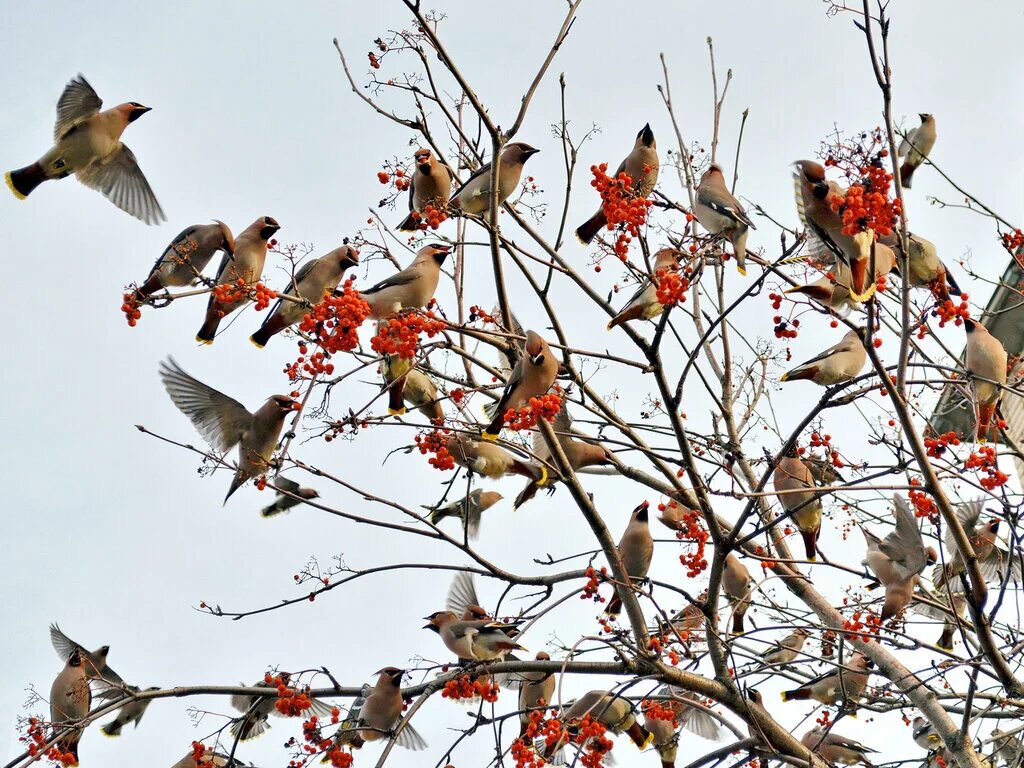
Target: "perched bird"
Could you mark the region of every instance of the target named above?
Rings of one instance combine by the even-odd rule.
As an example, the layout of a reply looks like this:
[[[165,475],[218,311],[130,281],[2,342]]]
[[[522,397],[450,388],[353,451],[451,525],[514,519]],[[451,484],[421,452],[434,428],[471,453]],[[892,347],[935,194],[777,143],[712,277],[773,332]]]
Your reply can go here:
[[[556,439],[570,467],[576,472],[596,471],[597,467],[611,467],[615,465],[612,452],[598,444],[575,439],[571,416],[568,411],[567,402],[564,401],[552,424],[552,428]],[[553,464],[551,448],[541,431],[533,430],[532,452],[539,461],[546,464]],[[531,480],[515,499],[514,508],[518,508],[535,495],[539,484]]]
[[[53,146],[36,163],[4,174],[7,184],[18,199],[23,199],[44,181],[63,178],[74,173],[82,184],[100,192],[117,207],[147,224],[158,224],[166,218],[132,151],[120,139],[126,127],[151,109],[135,102],[129,102],[101,112],[102,101],[81,73],[68,83],[58,101]]]
[[[678,726],[706,739],[718,741],[723,731],[720,722],[698,703],[691,694],[681,689],[666,685],[658,690],[659,703],[673,711]],[[663,762],[671,763],[675,760],[669,754],[669,733],[675,736],[679,728],[672,728],[670,721],[645,717],[644,727],[656,736],[653,744],[661,754]]]
[[[661,524],[667,528],[674,531],[686,531],[688,528],[688,518],[693,514],[693,510],[690,510],[679,502],[673,499],[668,502],[664,505],[664,510],[659,510],[658,519]]]
[[[653,557],[654,541],[650,531],[648,513],[648,504],[644,502],[633,510],[629,521],[617,545],[618,552],[626,573],[632,582],[641,582],[646,579]],[[621,610],[622,602],[617,589],[609,602],[605,612],[611,616],[616,616]]]
[[[569,735],[574,739],[578,731],[579,721],[588,714],[615,734],[626,733],[639,749],[645,749],[653,742],[654,736],[636,720],[630,701],[607,691],[595,690],[583,695],[561,713],[560,720],[566,727]],[[542,755],[547,761],[568,742],[565,736],[558,742],[543,749]]]
[[[941,737],[936,734],[932,725],[923,716],[916,716],[911,723],[912,729],[912,735],[916,744],[927,751],[932,751],[939,748],[942,742]]]
[[[1019,768],[1024,762],[1024,744],[1018,737],[1007,734],[999,728],[994,728],[991,734],[990,739],[994,746],[995,750],[993,757],[1002,761],[1007,768]]]
[[[423,628],[432,630],[439,635],[444,645],[462,661],[484,661],[504,659],[511,650],[525,650],[521,645],[517,644],[509,632],[517,629],[517,624],[497,622],[487,619],[466,621],[450,611],[438,611],[425,618],[428,622]]]
[[[725,564],[722,574],[722,588],[733,608],[731,634],[736,635],[743,635],[745,631],[744,622],[744,617],[750,605],[753,591],[753,584],[749,571],[734,554],[730,553],[726,557]]]
[[[233,253],[226,253],[220,264],[215,282],[218,286],[229,285],[241,289],[242,296],[230,296],[227,301],[218,300],[216,293],[211,292],[203,325],[197,334],[196,341],[205,344],[212,344],[222,319],[250,301],[247,290],[261,280],[266,258],[269,241],[280,228],[276,220],[268,215],[258,219],[237,236]]]
[[[402,231],[416,231],[424,217],[412,215],[413,213],[422,214],[428,205],[440,211],[445,209],[451,193],[452,175],[449,169],[435,158],[429,149],[419,148],[414,154],[415,169],[410,178],[409,199],[409,214],[397,228]]]
[[[680,251],[672,248],[663,248],[655,254],[654,272],[651,278],[644,281],[621,310],[608,322],[607,329],[609,330],[628,321],[640,319],[651,319],[663,313],[664,307],[658,300],[659,279],[668,272],[677,270],[680,256]]]
[[[530,723],[530,712],[535,709],[551,705],[555,689],[555,678],[552,672],[529,672],[527,673],[518,673],[521,680],[519,687],[519,700],[518,704],[520,724],[520,731],[519,738],[523,738]],[[543,661],[550,660],[550,655],[542,651],[536,654],[536,660]]]
[[[449,206],[464,213],[476,215],[489,213],[491,200],[490,178],[492,165],[488,163],[481,166],[455,193],[449,201]],[[498,207],[517,189],[521,178],[523,167],[529,158],[540,151],[522,142],[513,142],[504,146],[500,153],[498,163]]]
[[[852,300],[859,303],[867,301],[876,291],[878,279],[892,272],[896,265],[896,252],[883,242],[876,241],[873,230],[866,230],[857,233],[852,239],[852,247],[845,251],[846,261],[849,265],[849,281],[846,286]]]
[[[816,726],[801,737],[801,743],[816,754],[833,764],[849,765],[862,764],[868,768],[873,766],[867,755],[878,751],[867,747],[852,739],[830,732],[826,732],[821,726]]]
[[[926,113],[918,113],[922,123],[906,133],[898,148],[898,157],[904,158],[900,168],[900,173],[902,186],[908,189],[912,187],[912,180],[914,172],[924,161],[928,156],[936,141],[936,130],[934,114]]]
[[[915,589],[920,580],[920,575],[929,563],[937,561],[937,554],[925,546],[914,515],[903,498],[896,494],[894,498],[896,526],[883,540],[862,527],[867,544],[867,553],[864,561],[885,588],[885,598],[881,613],[881,622],[899,615],[912,602]]]
[[[844,709],[855,710],[858,701],[864,693],[874,664],[861,653],[855,652],[850,659],[846,667],[840,667],[817,677],[792,690],[784,691],[781,695],[783,701],[812,699],[821,703],[832,706],[842,703]]]
[[[231,697],[231,705],[243,715],[233,721],[230,730],[232,735],[243,741],[258,737],[271,728],[268,721],[269,715],[284,716],[275,706],[278,696],[276,684],[263,679],[249,687],[269,689],[267,695],[257,694],[252,695],[236,694]],[[318,716],[330,718],[332,710],[331,706],[320,700],[312,698],[309,712]],[[282,672],[277,675],[285,686],[291,685],[291,673]]]
[[[757,690],[753,688],[747,688],[746,695],[752,706],[764,709],[763,698],[762,694]],[[760,730],[752,719],[748,724],[747,728],[749,737],[754,739],[759,742],[763,742],[762,735]]]
[[[348,744],[355,748],[361,748],[365,743],[388,738],[397,733],[394,741],[398,746],[414,751],[426,749],[427,743],[408,721],[402,726],[402,714],[404,701],[401,691],[401,684],[405,670],[389,666],[378,671],[378,678],[374,686],[365,685],[360,695],[353,703],[348,715],[337,733],[336,745]]]
[[[370,306],[370,317],[379,320],[409,309],[418,309],[428,305],[436,290],[440,276],[440,268],[449,254],[451,247],[443,244],[426,245],[419,250],[411,264],[404,269],[361,292],[362,296]]]
[[[1012,559],[998,535],[1001,519],[994,518],[981,525],[981,516],[984,511],[984,497],[957,506],[953,509],[964,530],[975,553],[982,576],[988,583],[1000,583],[1008,577],[1010,581],[1021,582],[1021,570],[1018,556]],[[936,588],[944,592],[944,587],[948,584],[953,592],[963,591],[958,577],[964,570],[964,561],[951,531],[947,526],[944,537],[944,544],[947,552],[954,553],[947,563],[936,566],[932,574],[932,580]]]
[[[861,303],[853,299],[850,292],[850,287],[852,278],[850,268],[841,262],[837,262],[820,277],[809,283],[798,285],[784,290],[785,295],[800,294],[806,296],[833,311],[842,317],[846,317],[851,311],[862,307]]]
[[[263,348],[272,336],[301,321],[310,310],[310,306],[317,304],[336,290],[346,270],[359,265],[359,251],[348,245],[343,245],[316,259],[307,262],[301,266],[284,290],[286,294],[305,300],[310,305],[280,298],[258,330],[249,338],[257,348]]]
[[[950,289],[958,295],[962,293],[953,276],[938,256],[936,247],[931,241],[913,233],[908,233],[908,275],[904,276],[911,287],[926,287],[941,303],[950,299]],[[902,253],[902,241],[899,232],[894,232],[879,241],[892,248],[897,254]],[[899,260],[895,267],[899,270]]]
[[[737,268],[741,275],[746,275],[745,263],[747,231],[756,228],[743,207],[728,189],[720,166],[713,164],[703,174],[697,189],[697,195],[693,213],[698,222],[712,234],[725,236],[733,246],[737,264]]]
[[[124,680],[107,664],[107,659],[110,649],[110,645],[105,645],[91,652],[62,632],[57,624],[51,624],[49,628],[51,643],[61,660],[68,661],[73,650],[78,650],[81,660],[81,665],[99,695],[104,694],[104,698],[117,697],[117,693],[111,690],[115,688],[119,689],[124,686]]]
[[[184,757],[170,768],[224,768],[229,765],[238,765],[238,762],[232,763],[229,755],[222,754],[215,751],[214,747],[206,746],[200,758],[201,763],[196,761],[196,755],[195,751],[191,751]]]
[[[484,440],[477,441],[461,434],[453,434],[448,440],[446,447],[456,464],[489,478],[494,479],[513,474],[524,476],[536,482],[538,486],[545,486],[549,480],[547,470],[543,464],[526,463],[500,446]]]
[[[65,665],[52,684],[49,697],[50,707],[50,719],[56,732],[63,730],[63,726],[79,721],[89,713],[92,698],[88,674],[84,665],[85,661],[84,655],[78,647],[74,647],[68,655]],[[78,760],[78,744],[85,729],[75,727],[68,733],[63,734],[55,744],[58,748],[72,754]]]
[[[822,386],[830,386],[849,381],[857,377],[867,361],[867,357],[863,342],[864,328],[858,328],[847,333],[840,342],[793,369],[780,376],[780,382],[799,380],[810,380]]]
[[[614,174],[615,179],[623,172],[629,176],[631,193],[637,198],[647,198],[653,190],[657,182],[659,171],[659,162],[655,137],[650,125],[646,124],[638,133],[632,150],[620,164]],[[603,204],[590,218],[576,229],[576,235],[582,243],[587,244],[608,224]]]
[[[708,620],[701,606],[707,602],[708,593],[705,588],[698,597],[696,602],[689,602],[675,615],[669,621],[670,628],[663,630],[677,633],[687,657],[692,657],[691,642],[698,642],[702,637],[693,635],[708,624]]]
[[[502,494],[495,491],[486,491],[476,488],[461,500],[450,503],[444,506],[423,507],[431,512],[430,517],[430,523],[437,525],[441,519],[448,517],[455,517],[461,520],[470,539],[476,539],[479,535],[482,513],[491,507],[503,498]]]
[[[794,446],[779,460],[773,474],[773,486],[778,498],[786,512],[791,515],[804,541],[806,557],[811,562],[816,560],[816,543],[820,530],[823,513],[821,499],[816,494],[813,476],[807,465],[798,455]]]
[[[206,441],[217,451],[226,452],[237,444],[239,449],[237,470],[224,502],[243,484],[252,477],[266,472],[287,416],[301,407],[298,402],[285,395],[273,395],[254,413],[249,412],[241,403],[187,374],[171,357],[160,364],[160,376],[172,401],[190,420]]]
[[[297,482],[282,476],[277,476],[271,483],[279,489],[275,499],[272,503],[261,510],[261,516],[265,518],[272,517],[289,510],[306,500],[319,499],[319,493],[315,489],[301,487]],[[291,496],[280,491],[287,491]]]
[[[101,732],[108,737],[119,737],[123,728],[127,725],[133,723],[137,727],[152,700],[147,699],[129,702],[120,708],[114,719],[101,728]],[[136,686],[125,686],[126,692],[133,695],[139,693],[141,689]],[[159,687],[149,687],[147,691],[159,690]]]
[[[504,416],[507,410],[512,409],[518,410],[528,405],[531,398],[541,397],[554,385],[559,369],[559,361],[552,352],[547,342],[536,332],[529,329],[526,333],[525,353],[519,359],[507,381],[505,389],[493,412],[493,419],[481,436],[486,440],[497,440],[504,423]]]
[[[424,416],[434,421],[444,421],[444,411],[440,401],[441,395],[434,381],[425,373],[415,366],[415,358],[407,357],[392,353],[384,353],[381,358],[380,370],[387,387],[389,399],[388,412],[393,415],[405,415],[406,403],[418,409]],[[378,333],[386,332],[389,320],[379,320],[378,325]]]
[[[202,277],[202,273],[216,252],[221,251],[228,257],[234,252],[235,244],[233,234],[225,223],[214,219],[214,223],[193,225],[182,230],[171,242],[156,261],[145,281],[135,292],[136,299],[141,301],[162,288],[189,286]]]
[[[980,442],[986,442],[991,433],[995,438],[998,434],[998,426],[993,419],[1002,394],[1002,386],[1007,382],[1007,353],[1001,342],[989,333],[986,327],[979,322],[964,318],[964,324],[967,335],[966,352],[966,369],[971,378],[971,386],[976,412],[976,439]]]
[[[825,167],[814,161],[802,160],[795,162],[794,181],[798,214],[806,228],[809,256],[821,262],[826,262],[830,254],[849,267],[848,254],[857,252],[852,237],[843,233],[844,223],[837,207],[845,200],[846,192],[837,182],[825,179]]]
[[[801,654],[804,645],[810,634],[808,630],[802,628],[798,628],[784,638],[776,645],[763,652],[760,658],[765,665],[785,665],[793,663]]]
[[[967,605],[963,587],[959,579],[954,579],[937,591],[930,590],[920,587],[915,593],[914,611],[943,623],[942,633],[936,643],[937,647],[946,651],[953,651],[955,635],[963,628],[972,631],[971,625],[963,620]],[[938,565],[932,576],[933,581],[941,574]]]

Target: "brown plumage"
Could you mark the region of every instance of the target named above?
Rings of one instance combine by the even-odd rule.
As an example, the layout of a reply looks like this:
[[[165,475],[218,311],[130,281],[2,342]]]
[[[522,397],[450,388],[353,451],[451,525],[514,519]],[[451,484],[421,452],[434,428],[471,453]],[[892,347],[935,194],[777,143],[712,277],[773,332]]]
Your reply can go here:
[[[995,421],[995,413],[1002,395],[1001,385],[1005,385],[1007,378],[1007,352],[1001,342],[989,333],[986,327],[979,322],[965,319],[964,324],[967,335],[966,352],[966,369],[972,377],[971,386],[976,412],[976,439],[980,442],[985,442],[990,438],[998,438],[998,426]]]
[[[745,631],[744,618],[751,602],[753,587],[752,579],[748,570],[739,560],[736,556],[731,553],[726,556],[725,564],[722,574],[722,588],[731,603],[733,611],[731,634],[736,635],[743,635]]]
[[[620,539],[617,548],[626,573],[632,582],[640,582],[646,579],[653,558],[654,542],[649,526],[648,505],[646,502],[634,509],[625,530]],[[611,617],[617,615],[621,611],[622,602],[617,589],[608,604],[606,611]]]
[[[423,217],[413,216],[413,212],[422,213],[429,204],[439,211],[445,210],[451,192],[452,176],[448,168],[437,160],[429,149],[419,148],[414,154],[415,169],[410,177],[409,204],[410,213],[397,228],[402,231],[416,231]]]
[[[721,235],[727,238],[733,247],[737,264],[737,268],[741,275],[746,275],[745,263],[747,230],[756,228],[743,207],[727,188],[721,166],[712,164],[702,176],[697,191],[694,215],[699,223],[712,234]]]
[[[379,670],[377,682],[371,687],[365,686],[360,697],[354,701],[347,717],[338,732],[336,744],[348,744],[358,749],[366,743],[390,738],[400,722],[404,704],[401,688],[401,684],[405,671],[399,668],[390,666]],[[425,749],[427,744],[408,722],[404,724],[396,738],[397,745],[415,751]]]
[[[622,310],[611,319],[607,326],[608,330],[629,321],[640,319],[650,319],[663,314],[664,306],[657,300],[658,280],[666,271],[677,271],[680,252],[672,248],[663,248],[656,253],[655,257],[654,272],[651,279],[646,279],[639,287]]]
[[[833,670],[811,680],[795,689],[782,692],[781,696],[783,701],[812,699],[826,705],[833,706],[842,702],[844,709],[855,710],[858,701],[865,692],[873,664],[867,657],[857,651],[850,659],[846,667]]]
[[[235,245],[233,234],[226,224],[216,220],[211,224],[193,225],[181,231],[167,247],[156,261],[146,280],[136,291],[136,299],[140,301],[157,291],[171,286],[182,287],[190,285],[199,279],[214,254],[219,250],[226,255],[233,253]]]
[[[518,674],[522,678],[520,685],[518,707],[520,711],[520,731],[519,738],[524,738],[530,722],[530,711],[537,708],[552,704],[556,681],[553,673],[533,672]],[[545,661],[550,660],[549,654],[543,651],[537,653],[535,659]]]
[[[927,113],[918,113],[921,120],[920,125],[908,131],[898,148],[898,156],[905,159],[901,165],[900,172],[902,186],[908,189],[911,188],[913,175],[916,170],[925,160],[934,146],[936,139],[936,128],[934,115]]]
[[[877,752],[856,741],[832,732],[828,732],[820,726],[816,726],[801,738],[801,743],[810,750],[832,764],[847,765],[862,764],[868,768],[874,768],[866,754]]]
[[[816,561],[816,543],[821,524],[823,511],[820,498],[815,498],[815,486],[813,476],[807,465],[798,456],[795,449],[791,449],[787,454],[780,459],[773,474],[773,486],[779,500],[786,511],[792,514],[792,518],[802,536],[805,546],[806,558],[811,561]]]
[[[425,307],[434,296],[440,277],[440,269],[450,252],[451,247],[444,244],[430,244],[420,249],[409,266],[395,274],[360,292],[370,307],[370,317],[379,320],[409,309],[417,309]]]
[[[487,163],[481,166],[455,193],[448,204],[452,209],[475,215],[489,214],[491,198],[490,181],[491,164]],[[513,142],[504,146],[499,156],[498,177],[498,207],[518,188],[524,165],[538,150],[522,142]]]
[[[90,682],[83,661],[83,655],[78,648],[74,648],[68,657],[64,667],[53,682],[50,692],[50,719],[56,731],[62,731],[67,724],[79,721],[88,714],[91,703]],[[76,727],[60,737],[56,743],[57,747],[74,755],[77,761],[78,755],[78,746],[84,729]]]
[[[638,132],[633,149],[620,164],[615,173],[615,177],[624,172],[630,177],[632,193],[639,198],[647,198],[656,186],[659,170],[659,163],[655,136],[648,123]],[[584,244],[588,244],[607,224],[607,219],[602,205],[590,218],[576,229],[576,235]]]
[[[474,440],[464,435],[452,435],[448,440],[446,447],[456,463],[481,475],[494,479],[513,474],[517,474],[535,480],[540,487],[547,483],[548,473],[543,464],[528,464],[501,447],[491,442]]]
[[[496,407],[493,419],[482,435],[485,440],[495,440],[500,433],[504,423],[504,416],[507,410],[522,408],[529,404],[530,399],[542,396],[554,385],[559,369],[559,362],[546,341],[538,334],[531,330],[526,333],[525,353],[520,357],[508,380],[505,390]]]

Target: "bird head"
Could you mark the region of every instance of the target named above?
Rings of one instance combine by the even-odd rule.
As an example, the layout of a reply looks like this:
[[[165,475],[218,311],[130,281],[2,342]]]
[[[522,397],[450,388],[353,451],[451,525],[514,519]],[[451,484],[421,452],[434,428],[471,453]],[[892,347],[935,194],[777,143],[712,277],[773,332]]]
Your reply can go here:
[[[648,508],[649,510],[649,504],[646,500],[633,510],[632,514],[639,522],[647,522],[649,515]]]
[[[286,395],[275,395],[270,398],[276,405],[279,409],[282,415],[292,411],[301,410],[301,403]]]
[[[752,702],[761,706],[762,702],[762,696],[759,691],[754,688],[748,688],[746,692],[747,698]]]
[[[920,117],[922,123],[924,123],[928,121],[928,120],[932,118],[932,114],[930,113],[919,113],[919,117]]]
[[[420,148],[414,154],[414,160],[419,170],[425,173],[429,172],[431,164],[431,151],[428,149]]]
[[[305,499],[315,499],[320,497],[319,491],[309,488],[301,488],[297,495]]]
[[[543,661],[550,660],[550,655],[546,652],[542,651],[537,653],[535,659],[539,661]]]
[[[538,366],[543,364],[544,360],[544,348],[543,339],[535,331],[527,331],[525,349],[527,357],[532,364]]]
[[[80,651],[77,647],[72,650],[67,660],[67,664],[72,667],[77,667],[81,666],[82,662],[82,656]]]
[[[722,168],[717,163],[712,163],[702,175],[701,179],[701,183],[714,176],[723,176]]]
[[[809,160],[799,160],[794,162],[794,166],[798,168],[802,177],[808,184],[814,185],[825,182],[825,170],[823,166],[815,161]]]
[[[929,546],[925,548],[927,562],[930,566],[938,562],[938,554],[936,550],[933,546]]]
[[[337,255],[339,267],[344,270],[359,265],[359,251],[351,246],[345,245],[337,250]]]
[[[505,146],[502,152],[502,159],[507,158],[511,162],[517,162],[524,164],[533,155],[539,152],[540,150],[522,142],[514,142]]]
[[[444,263],[451,251],[452,246],[447,244],[433,244],[435,245],[426,246],[429,254],[439,265]]]
[[[655,138],[654,133],[648,122],[637,134],[637,141],[647,147],[655,147]]]
[[[129,123],[133,122],[152,109],[136,102],[129,102],[129,103],[118,106],[118,109],[125,113],[127,118],[127,122]]]
[[[396,688],[400,686],[406,670],[392,666],[388,666],[379,670],[376,674],[386,676]]]
[[[439,633],[442,625],[443,625],[457,618],[451,612],[445,611],[439,611],[423,618],[429,622],[423,628]]]
[[[263,240],[269,240],[280,228],[280,226],[274,218],[269,216],[264,216],[261,223],[260,236]]]
[[[964,318],[964,325],[966,333],[970,334],[975,331],[978,325],[977,323],[969,318]]]

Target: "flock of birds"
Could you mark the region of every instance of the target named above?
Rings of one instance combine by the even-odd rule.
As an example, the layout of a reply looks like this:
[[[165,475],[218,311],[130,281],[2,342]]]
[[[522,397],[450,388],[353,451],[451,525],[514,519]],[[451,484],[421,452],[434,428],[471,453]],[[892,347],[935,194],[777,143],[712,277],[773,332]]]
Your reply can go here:
[[[44,182],[72,174],[128,213],[151,225],[165,216],[132,151],[120,140],[125,128],[150,109],[132,101],[102,112],[102,100],[80,74],[67,85],[58,103],[53,147],[33,164],[6,174],[7,185],[22,199]],[[168,288],[202,284],[212,289],[198,341],[212,344],[223,318],[254,300],[249,289],[261,280],[269,243],[280,227],[274,217],[262,216],[235,237],[224,222],[186,227],[167,247],[134,293],[137,303],[151,302]],[[897,268],[900,238],[847,233],[834,201],[846,193],[815,161],[796,163],[797,201],[813,255],[832,262],[830,276],[793,289],[844,317],[868,301],[878,279]],[[274,395],[253,413],[233,398],[192,377],[169,358],[159,369],[169,397],[217,452],[238,446],[238,463],[225,502],[242,484],[269,471],[286,419],[300,407],[292,396]],[[965,567],[953,540],[945,543],[953,558],[935,567],[934,592],[924,592],[921,576],[938,554],[925,544],[909,505],[898,495],[894,499],[895,527],[883,539],[866,530],[866,565],[885,592],[881,620],[897,618],[924,593],[944,627],[938,646],[951,650],[965,601],[959,578]],[[519,474],[529,480],[516,505],[556,480],[547,473],[551,452],[543,439],[534,442],[535,460],[527,461],[496,444],[506,413],[550,392],[559,374],[559,361],[542,335],[526,330],[501,397],[479,436],[457,431],[445,444],[454,462],[487,479]],[[610,690],[591,691],[565,707],[560,718],[571,727],[587,713],[614,733],[624,733],[641,748],[654,745],[664,768],[674,765],[681,726],[710,739],[718,736],[722,724],[689,693],[665,687],[660,694],[679,722],[647,717],[640,723],[634,703]],[[139,694],[107,665],[108,646],[90,652],[52,626],[50,638],[65,664],[50,691],[51,722],[61,734],[57,746],[77,758],[82,719],[89,713],[94,692],[109,700]],[[498,621],[480,605],[471,575],[458,574],[444,610],[427,617],[427,626],[462,663],[510,659],[518,649],[519,621]],[[417,231],[426,209],[486,217],[491,205],[491,167],[485,164],[456,189],[455,174],[428,149],[415,152],[409,192],[409,215],[398,228]],[[403,717],[402,668],[387,667],[352,705],[334,743],[353,746],[395,736],[398,746],[422,750],[426,742]],[[259,347],[303,320],[310,307],[336,292],[346,270],[360,263],[358,251],[347,244],[300,266],[273,310],[250,338]],[[427,243],[407,267],[361,293],[377,322],[425,307],[433,298],[450,246]],[[794,450],[777,462],[773,482],[778,499],[801,533],[807,559],[814,561],[829,477]],[[720,166],[710,165],[699,181],[693,215],[706,230],[730,242],[739,271],[745,274],[747,233],[755,226],[727,186]],[[978,439],[989,437],[1006,372],[1006,352],[979,322],[967,320],[967,363],[976,406]],[[811,700],[853,712],[866,692],[872,664],[856,652],[845,663],[782,694],[784,700]],[[856,379],[865,365],[864,328],[854,328],[837,344],[785,374],[781,381],[807,379],[825,387]],[[381,365],[390,390],[389,411],[400,415],[408,403],[434,419],[445,418],[436,384],[409,359],[386,356]],[[984,522],[981,502],[961,506],[959,513],[988,579],[1021,578],[997,534],[999,520]],[[609,323],[609,328],[658,316],[664,309],[657,296],[659,276],[680,269],[681,252],[667,247],[656,254],[653,273]],[[627,573],[635,583],[646,579],[655,548],[646,503],[635,509],[617,546]],[[648,197],[657,183],[659,162],[653,129],[645,124],[615,175],[627,174],[632,196]],[[910,235],[908,280],[941,298],[956,286],[929,240]],[[615,454],[592,440],[578,439],[564,407],[553,424],[560,446],[573,470],[615,465]],[[526,736],[531,713],[554,701],[555,673],[503,675],[500,682],[519,687],[520,737]],[[803,744],[833,763],[870,765],[871,748],[817,726],[802,737]],[[742,635],[755,584],[745,566],[730,553],[723,573],[723,589],[732,607],[732,635]],[[431,522],[456,516],[475,537],[482,513],[503,497],[478,487],[461,500],[430,510]],[[239,712],[230,729],[238,740],[253,738],[267,729],[275,695],[234,697]],[[519,187],[525,162],[539,150],[517,141],[506,145],[498,156],[498,203],[504,203]],[[935,143],[935,118],[924,113],[904,143],[903,186],[907,186]],[[813,658],[802,650],[813,630],[798,628],[763,653],[765,669],[794,665]],[[317,497],[317,492],[277,476],[278,499],[262,512],[267,517]],[[129,700],[102,730],[113,737],[142,718],[149,700]],[[938,761],[951,759],[922,718],[914,722],[914,739]],[[706,615],[693,603],[673,618],[671,631],[689,633],[703,629]],[[604,206],[576,230],[586,244],[609,226]],[[228,764],[227,756],[209,747],[205,753],[187,755],[175,767]],[[1002,737],[997,754],[1010,765],[1020,765],[1021,743],[1012,736]],[[672,530],[685,530],[681,509],[673,504],[658,519]],[[219,251],[223,257],[213,281],[202,277],[206,266]],[[565,741],[537,747],[547,759],[555,759]],[[606,609],[610,617],[622,610],[617,592]],[[329,714],[332,708],[315,700],[313,713]],[[762,704],[759,691],[747,691],[753,706]]]

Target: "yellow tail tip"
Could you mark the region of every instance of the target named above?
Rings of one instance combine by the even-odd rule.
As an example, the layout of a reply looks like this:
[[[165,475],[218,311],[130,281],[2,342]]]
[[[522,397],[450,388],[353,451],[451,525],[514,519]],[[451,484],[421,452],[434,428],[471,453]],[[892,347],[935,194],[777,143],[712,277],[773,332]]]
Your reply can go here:
[[[481,436],[482,439],[486,441],[492,442],[497,440],[500,434],[494,434],[484,431]]]
[[[643,750],[649,747],[653,742],[655,738],[654,734],[649,732],[643,744],[639,748]]]
[[[201,344],[209,346],[213,344],[213,340],[208,340],[204,339],[197,335],[195,338],[195,341]]]
[[[789,380],[789,373],[787,372],[782,375],[779,380],[781,384],[781,382],[785,382]]]
[[[816,554],[808,558],[808,561],[813,563],[817,562]]]
[[[546,485],[549,476],[546,467],[543,465],[541,465],[541,477],[537,484],[542,487]]]
[[[258,349],[262,349],[265,348],[265,345],[260,343],[252,336],[249,339],[252,344]]]
[[[802,291],[803,286],[795,286],[782,291],[786,295]]]
[[[737,269],[738,273],[742,276],[747,276],[747,271],[744,267],[737,264]]]
[[[850,293],[850,297],[855,301],[859,303],[865,302],[873,296],[876,291],[876,285],[872,282],[868,287],[863,294],[857,294],[851,290]]]
[[[391,415],[398,416],[405,415],[408,410],[404,407],[399,408],[395,409],[389,407],[387,412]]]
[[[614,323],[613,321],[609,321],[606,326],[606,330],[609,331],[613,329],[614,327]]]
[[[782,692],[781,695],[781,699],[783,702],[787,702],[789,700],[786,692]]]
[[[11,191],[17,199],[22,200],[26,199],[26,195],[22,194],[15,188],[12,176],[10,172],[6,172],[5,175],[5,181],[7,185]]]
[[[108,731],[105,727],[99,730],[103,735],[109,738],[117,738],[121,735],[119,731],[118,732]]]
[[[741,637],[745,635],[745,630],[740,630],[742,631],[735,631],[731,633],[733,637]]]

